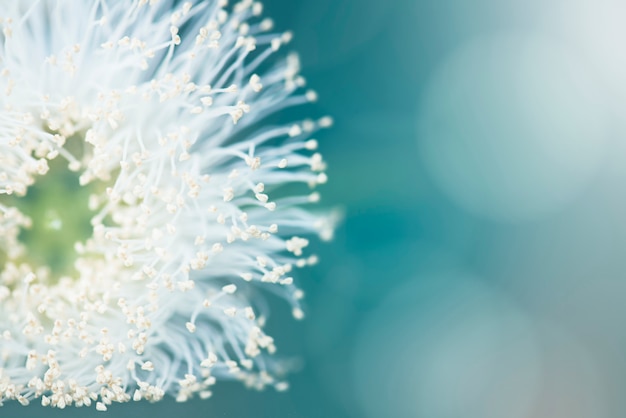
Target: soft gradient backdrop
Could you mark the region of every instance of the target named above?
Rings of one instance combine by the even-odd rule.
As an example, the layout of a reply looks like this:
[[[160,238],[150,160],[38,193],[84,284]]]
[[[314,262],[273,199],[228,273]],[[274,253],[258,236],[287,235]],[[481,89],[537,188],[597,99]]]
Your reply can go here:
[[[265,0],[266,15],[274,17],[278,28],[294,30],[293,48],[301,53],[304,74],[319,94],[320,101],[309,109],[311,115],[333,114],[337,126],[320,137],[321,151],[329,162],[329,183],[323,190],[323,205],[343,207],[344,219],[333,243],[318,246],[321,263],[298,278],[307,294],[305,321],[290,320],[287,306],[275,300],[269,327],[283,355],[298,358],[302,369],[293,375],[288,393],[246,391],[240,384],[218,384],[212,400],[177,404],[171,400],[156,404],[140,403],[111,407],[109,416],[285,418],[405,418],[618,418],[626,415],[626,109],[626,2],[615,0]],[[103,416],[92,409],[58,411],[11,404],[0,409],[0,417],[74,417]]]

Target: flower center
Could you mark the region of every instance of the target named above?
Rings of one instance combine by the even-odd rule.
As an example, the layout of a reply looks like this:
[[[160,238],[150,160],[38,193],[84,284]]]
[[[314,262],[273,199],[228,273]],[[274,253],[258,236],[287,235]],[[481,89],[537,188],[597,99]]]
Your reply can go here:
[[[0,200],[0,204],[17,209],[30,220],[27,225],[21,226],[18,236],[19,243],[23,246],[23,250],[16,258],[11,260],[17,264],[26,263],[34,270],[41,268],[48,270],[50,282],[57,282],[60,277],[76,277],[74,265],[78,255],[75,249],[75,243],[83,243],[92,236],[93,230],[91,220],[95,213],[89,207],[89,200],[91,195],[100,191],[97,185],[91,184],[84,186],[80,185],[79,180],[80,173],[71,171],[68,167],[68,163],[63,157],[57,157],[48,162],[49,168],[47,174],[35,177],[35,183],[29,186],[24,196],[3,196]],[[79,137],[72,137],[67,140],[65,148],[76,152],[80,141],[84,145],[84,140]]]

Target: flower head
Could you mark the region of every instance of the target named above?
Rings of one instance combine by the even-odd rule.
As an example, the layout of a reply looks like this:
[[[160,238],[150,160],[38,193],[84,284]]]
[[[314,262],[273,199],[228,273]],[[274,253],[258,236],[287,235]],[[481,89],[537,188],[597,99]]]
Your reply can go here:
[[[94,405],[102,411],[112,402],[146,399],[158,400],[168,393],[183,401],[196,393],[207,398],[216,379],[237,377],[253,387],[286,386],[278,377],[281,365],[273,360],[274,342],[262,329],[266,313],[259,293],[269,288],[290,302],[296,319],[303,315],[298,302],[303,293],[293,285],[292,270],[315,262],[315,257],[303,253],[311,233],[330,234],[328,222],[304,208],[319,198],[311,188],[326,181],[325,166],[312,133],[331,124],[329,117],[275,126],[268,117],[283,109],[315,100],[315,92],[305,90],[296,57],[274,58],[291,36],[272,32],[272,21],[261,18],[261,3],[244,0],[229,8],[223,0],[182,3],[174,0],[92,1],[18,0],[4,3],[0,12],[0,93],[0,343],[0,400],[15,399],[24,404],[39,397],[45,406]]]

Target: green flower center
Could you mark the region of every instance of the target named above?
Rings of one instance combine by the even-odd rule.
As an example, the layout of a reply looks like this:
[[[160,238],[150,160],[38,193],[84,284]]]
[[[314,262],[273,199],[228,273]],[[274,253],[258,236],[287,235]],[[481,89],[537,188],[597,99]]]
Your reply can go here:
[[[75,249],[75,243],[84,243],[94,232],[90,221],[96,213],[89,208],[89,196],[102,190],[97,184],[80,185],[79,180],[80,173],[69,170],[67,160],[59,156],[49,162],[49,171],[44,175],[35,177],[35,183],[29,186],[24,196],[0,196],[0,203],[8,207],[15,207],[32,221],[29,226],[20,228],[18,239],[25,249],[22,255],[12,261],[18,264],[27,263],[35,270],[42,267],[49,270],[51,282],[57,282],[60,277],[76,277],[74,265],[78,255]],[[73,150],[75,156],[82,156],[83,152],[76,152],[76,148],[85,144],[82,138],[70,137],[64,147],[69,150],[68,144]],[[4,264],[7,260],[5,255],[0,261]]]

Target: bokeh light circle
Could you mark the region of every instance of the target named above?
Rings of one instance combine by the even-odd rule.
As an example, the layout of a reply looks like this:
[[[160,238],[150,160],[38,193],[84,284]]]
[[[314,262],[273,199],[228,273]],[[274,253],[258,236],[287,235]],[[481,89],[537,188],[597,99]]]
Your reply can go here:
[[[563,209],[589,182],[595,173],[604,154],[607,129],[605,98],[598,87],[594,75],[575,54],[551,39],[537,36],[509,35],[497,38],[483,38],[472,41],[454,53],[441,65],[423,94],[418,117],[418,138],[422,163],[438,186],[459,205],[473,213],[497,220],[514,221],[531,219]]]
[[[607,95],[614,105],[618,107],[617,111],[621,114],[626,97],[626,49],[620,41],[626,38],[626,26],[624,22],[626,14],[626,3],[622,0],[554,0],[547,3],[545,12],[537,17],[546,31],[550,31],[567,40],[568,43],[582,52],[590,65],[601,75],[600,79],[607,91]]]
[[[357,398],[362,412],[367,417],[489,418],[524,418],[535,403],[540,375],[539,356],[532,321],[504,295],[475,279],[463,274],[422,276],[394,290],[377,309],[364,321],[353,358],[353,372]]]

